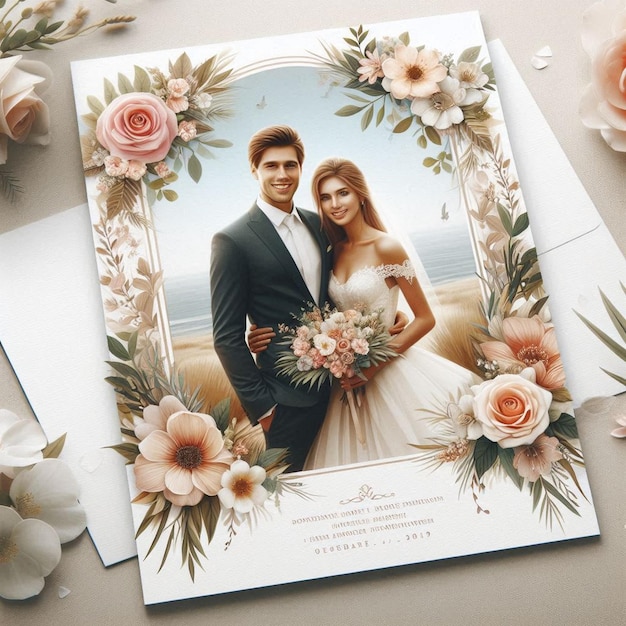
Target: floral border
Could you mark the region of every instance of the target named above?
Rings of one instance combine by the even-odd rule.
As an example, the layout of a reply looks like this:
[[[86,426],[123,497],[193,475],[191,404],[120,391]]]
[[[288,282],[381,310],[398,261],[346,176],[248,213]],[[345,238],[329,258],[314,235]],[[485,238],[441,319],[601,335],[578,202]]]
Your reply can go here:
[[[361,115],[361,130],[392,123],[394,133],[414,132],[418,149],[434,144],[443,148],[437,157],[426,157],[422,163],[436,175],[446,173],[458,177],[468,212],[483,291],[483,324],[470,338],[483,383],[442,400],[441,411],[431,417],[441,435],[429,446],[416,446],[419,464],[431,470],[452,462],[462,491],[471,489],[479,512],[487,512],[477,501],[490,478],[508,480],[531,495],[532,506],[548,526],[564,524],[563,510],[578,514],[577,493],[585,497],[573,467],[584,465],[543,288],[519,186],[499,125],[489,112],[489,95],[496,87],[490,65],[480,60],[481,47],[468,48],[457,57],[410,45],[408,34],[376,41],[363,27],[351,29],[342,49],[320,42],[325,54],[309,54],[307,63],[331,74],[353,102],[335,113],[342,117]],[[202,492],[197,502],[152,481],[133,501],[148,507],[137,534],[152,530],[151,553],[161,538],[167,536],[161,567],[176,544],[192,580],[223,512],[229,531],[228,548],[239,524],[253,523],[271,493],[277,498],[291,492],[307,498],[301,484],[282,479],[284,451],[257,448],[258,435],[246,420],[232,415],[227,401],[201,413],[202,398],[173,366],[162,299],[163,273],[157,265],[148,207],[157,199],[176,200],[170,188],[182,166],[196,182],[203,174],[198,156],[207,156],[208,147],[228,147],[227,141],[213,139],[209,120],[229,113],[220,101],[236,77],[229,64],[232,58],[217,55],[194,68],[184,53],[164,71],[136,67],[133,82],[120,74],[117,89],[105,79],[104,104],[93,97],[88,100],[91,113],[82,117],[90,131],[81,137],[85,174],[98,176],[96,205],[100,216],[93,225],[108,330],[113,375],[106,379],[116,389],[124,443],[113,447],[131,463],[157,461],[151,441],[158,435],[168,446],[178,434],[200,428],[215,444],[210,457],[221,476],[220,483],[194,482],[190,493]],[[159,100],[156,113],[169,130],[158,138],[162,152],[115,154],[115,143],[107,143],[106,124],[114,127],[121,100],[145,108],[145,93]],[[480,406],[504,384],[506,395],[533,407],[533,415],[524,426],[525,437],[504,437]],[[400,83],[402,68],[412,64],[431,76],[432,90],[413,91]],[[234,472],[248,484],[248,499],[239,501],[231,488]]]

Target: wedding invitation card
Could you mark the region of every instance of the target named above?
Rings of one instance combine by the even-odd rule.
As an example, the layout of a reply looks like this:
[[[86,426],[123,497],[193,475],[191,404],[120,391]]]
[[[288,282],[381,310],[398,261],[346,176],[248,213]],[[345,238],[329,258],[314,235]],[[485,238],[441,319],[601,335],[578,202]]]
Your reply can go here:
[[[596,535],[598,529],[555,330],[499,98],[498,85],[477,13],[473,12],[278,37],[77,62],[72,68],[92,231],[110,354],[108,381],[117,406],[123,443],[114,447],[126,460],[145,604],[154,603]],[[346,267],[344,237],[352,232],[347,214],[354,215],[394,251],[391,257],[367,240],[362,243],[374,256]],[[291,247],[273,216],[288,212],[292,196],[315,260],[297,265],[302,246]],[[397,356],[387,352],[397,301],[409,324],[397,337],[413,344]],[[246,345],[247,322],[272,327],[271,343],[253,356]],[[416,341],[416,314],[432,310],[435,328]],[[365,385],[343,392],[342,383],[358,377],[360,367],[372,375]],[[273,137],[271,148],[251,143],[251,137]],[[368,185],[358,186],[354,165]],[[266,437],[262,418],[272,420]]]

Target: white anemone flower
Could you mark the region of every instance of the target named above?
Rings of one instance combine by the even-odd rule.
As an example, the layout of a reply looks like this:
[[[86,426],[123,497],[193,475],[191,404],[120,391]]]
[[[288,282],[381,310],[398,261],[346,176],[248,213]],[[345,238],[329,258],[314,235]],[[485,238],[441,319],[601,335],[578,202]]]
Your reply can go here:
[[[266,472],[261,466],[254,466],[250,467],[248,463],[242,460],[237,460],[232,463],[230,468],[222,476],[221,483],[223,488],[217,494],[223,506],[229,509],[233,509],[239,513],[248,513],[256,506],[262,505],[268,497],[268,491],[261,485],[266,477]]]
[[[15,508],[22,518],[35,518],[44,521],[55,529],[62,544],[71,541],[80,535],[86,527],[86,515],[82,505],[78,502],[79,486],[71,470],[66,463],[58,459],[44,459],[33,467],[18,473],[10,488],[9,494]]]
[[[34,419],[22,418],[5,409],[0,409],[0,472],[11,478],[15,477],[16,469],[32,465],[43,459],[42,450],[47,446],[47,439],[39,424]]]
[[[463,103],[466,96],[466,90],[460,87],[457,79],[448,76],[438,83],[440,90],[425,98],[415,98],[411,104],[411,111],[420,117],[424,125],[433,127],[439,130],[444,130],[455,124],[461,123],[465,117],[459,105]]]
[[[43,521],[35,519],[22,519],[16,511],[9,507],[0,506],[0,597],[12,600],[22,600],[39,594],[45,584],[44,577],[50,574],[60,561],[61,555],[61,545],[56,531]]]

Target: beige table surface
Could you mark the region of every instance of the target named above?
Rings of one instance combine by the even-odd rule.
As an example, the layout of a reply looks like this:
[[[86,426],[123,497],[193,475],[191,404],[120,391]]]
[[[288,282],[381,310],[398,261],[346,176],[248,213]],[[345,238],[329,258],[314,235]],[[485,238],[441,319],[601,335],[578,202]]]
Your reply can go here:
[[[366,573],[145,608],[142,603],[137,562],[133,560],[104,569],[87,534],[63,548],[63,558],[38,597],[21,603],[0,601],[0,623],[8,625],[199,623],[248,624],[626,624],[626,442],[609,437],[614,415],[580,415],[579,424],[602,535],[600,539],[571,542]],[[119,0],[116,6],[101,0],[86,0],[93,15],[131,13],[139,18],[128,30],[111,36],[99,33],[29,56],[49,63],[56,81],[46,98],[52,114],[52,144],[46,148],[11,146],[10,163],[20,175],[27,191],[15,206],[0,198],[0,232],[8,231],[86,202],[69,66],[71,60],[187,46],[479,9],[487,39],[501,39],[622,251],[626,251],[626,155],[611,151],[596,132],[582,127],[577,112],[580,95],[589,78],[589,61],[580,44],[581,15],[590,0],[334,0],[287,1]],[[0,351],[0,406],[28,416],[29,407],[4,355]],[[549,44],[554,54],[549,68],[538,72],[529,63],[534,51]],[[63,600],[58,597],[59,585],[72,590]],[[626,397],[616,403],[626,411]]]

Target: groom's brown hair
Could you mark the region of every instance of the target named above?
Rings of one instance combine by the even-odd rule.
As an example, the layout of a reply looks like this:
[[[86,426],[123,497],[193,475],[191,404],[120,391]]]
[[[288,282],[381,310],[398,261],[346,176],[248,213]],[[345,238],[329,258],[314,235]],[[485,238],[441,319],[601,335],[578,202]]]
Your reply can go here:
[[[293,146],[296,151],[298,162],[301,167],[304,159],[304,146],[298,133],[291,127],[284,125],[277,125],[261,129],[254,134],[251,138],[248,147],[248,157],[251,168],[257,168],[261,160],[263,152],[269,148],[274,147]]]

